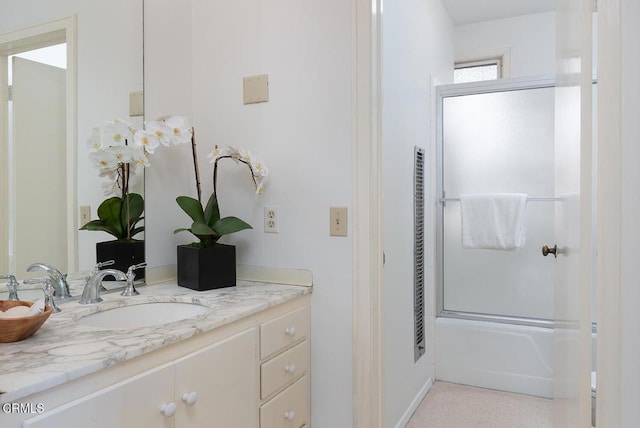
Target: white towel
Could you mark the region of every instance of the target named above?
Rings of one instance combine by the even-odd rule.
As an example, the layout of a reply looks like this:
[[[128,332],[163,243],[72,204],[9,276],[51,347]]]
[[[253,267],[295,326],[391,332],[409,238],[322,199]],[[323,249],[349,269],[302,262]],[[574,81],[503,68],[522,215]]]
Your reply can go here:
[[[477,194],[461,195],[460,199],[461,205],[462,229],[462,247],[468,249],[486,249],[515,250],[524,247],[526,239],[526,208],[527,194],[515,193],[503,194]]]

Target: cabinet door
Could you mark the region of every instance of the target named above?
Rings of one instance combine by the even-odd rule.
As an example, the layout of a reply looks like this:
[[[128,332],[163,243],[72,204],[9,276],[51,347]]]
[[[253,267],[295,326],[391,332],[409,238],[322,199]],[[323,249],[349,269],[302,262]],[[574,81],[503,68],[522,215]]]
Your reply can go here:
[[[27,420],[23,424],[23,428],[63,428],[74,427],[111,428],[115,427],[128,428],[152,427],[167,428],[174,428],[174,422],[173,417],[164,417],[160,410],[162,405],[170,403],[173,398],[173,367],[165,366],[141,374],[109,387]]]
[[[178,407],[176,414],[176,427],[188,427],[225,428],[233,427],[244,428],[257,427],[257,359],[256,331],[252,328],[201,350],[175,362],[175,401]],[[195,404],[188,401],[195,399]]]

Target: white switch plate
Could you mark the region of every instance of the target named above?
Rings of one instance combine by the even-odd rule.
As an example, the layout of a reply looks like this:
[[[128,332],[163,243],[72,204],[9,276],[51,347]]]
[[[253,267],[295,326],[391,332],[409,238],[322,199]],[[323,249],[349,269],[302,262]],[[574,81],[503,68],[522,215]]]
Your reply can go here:
[[[142,90],[137,92],[131,92],[129,96],[130,111],[129,114],[131,117],[138,116],[142,116],[144,113],[144,107],[143,94]]]
[[[279,212],[278,207],[270,206],[264,206],[264,233],[279,233]]]
[[[248,104],[264,102],[268,102],[268,74],[246,77],[243,80],[243,100],[244,104]]]
[[[347,207],[330,207],[330,236],[347,236]]]
[[[80,225],[83,226],[90,221],[91,221],[91,209],[90,205],[82,205],[84,206],[80,206]]]

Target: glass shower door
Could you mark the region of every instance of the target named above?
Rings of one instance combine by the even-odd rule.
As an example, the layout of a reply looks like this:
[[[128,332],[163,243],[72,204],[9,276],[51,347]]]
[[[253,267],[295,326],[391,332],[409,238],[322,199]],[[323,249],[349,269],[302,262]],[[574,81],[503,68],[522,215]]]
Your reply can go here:
[[[555,176],[554,171],[555,90],[550,81],[538,83],[534,87],[528,82],[515,81],[496,90],[481,84],[467,93],[443,98],[442,111],[441,180],[443,198],[441,202],[442,251],[441,308],[445,313],[469,314],[537,320],[553,320],[554,292],[554,265],[540,255],[541,246],[554,243]],[[515,251],[476,249],[463,249],[461,243],[461,217],[459,195],[476,193],[523,193],[528,194],[525,247]]]

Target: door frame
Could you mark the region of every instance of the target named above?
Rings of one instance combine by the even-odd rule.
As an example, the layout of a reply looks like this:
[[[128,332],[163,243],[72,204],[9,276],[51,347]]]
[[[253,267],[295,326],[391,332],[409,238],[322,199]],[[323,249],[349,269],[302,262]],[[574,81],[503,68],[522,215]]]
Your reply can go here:
[[[66,146],[67,158],[65,167],[67,174],[66,178],[67,198],[65,202],[67,214],[67,241],[65,246],[67,254],[68,266],[60,267],[74,273],[77,269],[77,248],[78,225],[76,210],[77,202],[76,165],[77,151],[76,147],[77,135],[77,89],[76,85],[77,63],[77,15],[72,16],[0,34],[0,82],[7,82],[8,57],[14,54],[66,42],[67,46],[66,95]],[[7,171],[8,145],[8,112],[7,105],[9,98],[8,86],[1,83],[0,96],[0,171]],[[9,217],[9,203],[0,210],[0,225],[7,225]],[[8,182],[5,174],[0,174],[0,194],[8,195]],[[6,227],[0,227],[0,242],[8,242],[8,231]],[[8,260],[8,248],[1,246],[0,251],[0,260]]]
[[[353,43],[354,55],[353,97],[354,101],[352,116],[354,120],[353,151],[354,234],[353,245],[354,260],[353,265],[353,426],[361,428],[380,428],[384,420],[383,383],[382,297],[383,265],[382,239],[383,235],[381,163],[382,148],[381,139],[381,106],[382,0],[355,0],[353,4],[355,31]]]
[[[623,400],[622,393],[622,312],[623,270],[621,259],[623,254],[622,207],[622,190],[623,184],[621,172],[623,162],[622,82],[622,0],[600,0],[598,4],[598,95],[597,99],[598,131],[598,164],[597,237],[598,247],[597,268],[598,299],[597,334],[597,390],[596,427],[622,426]]]

